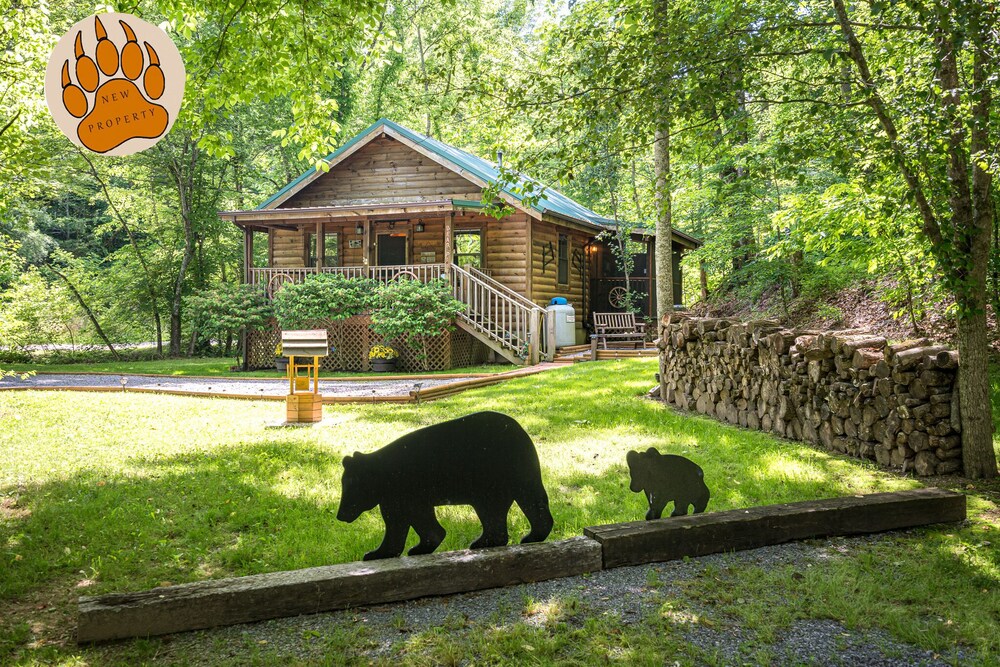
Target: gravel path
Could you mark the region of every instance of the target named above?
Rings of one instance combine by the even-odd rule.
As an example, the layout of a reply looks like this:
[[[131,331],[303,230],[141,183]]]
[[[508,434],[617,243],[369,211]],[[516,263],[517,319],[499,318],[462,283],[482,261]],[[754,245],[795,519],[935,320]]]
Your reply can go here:
[[[707,568],[722,569],[735,566],[779,567],[790,564],[808,567],[863,542],[881,539],[872,536],[790,544],[659,564],[617,568],[585,576],[374,607],[298,617],[176,635],[161,650],[159,658],[189,660],[195,655],[207,665],[246,656],[248,650],[261,650],[286,659],[291,665],[303,661],[330,661],[329,646],[324,640],[346,629],[363,628],[367,658],[394,660],[407,653],[406,642],[431,628],[445,628],[452,633],[467,633],[472,628],[511,628],[519,624],[538,627],[546,622],[544,613],[526,613],[526,602],[575,599],[581,611],[580,619],[613,616],[624,626],[641,625],[652,614],[659,614],[668,601],[677,611],[672,619],[685,642],[705,651],[719,664],[759,664],[764,649],[768,665],[829,665],[890,667],[952,665],[931,652],[897,641],[881,630],[852,631],[837,621],[822,619],[797,620],[776,633],[776,641],[768,644],[752,629],[741,627],[737,619],[727,618],[707,604],[686,598],[681,583],[702,576]],[[965,657],[960,650],[948,658],[961,664]],[[594,656],[594,663],[605,661],[602,656]],[[665,665],[674,664],[664,655]]]
[[[67,374],[38,374],[23,380],[16,378],[0,378],[0,389],[29,386],[50,388],[69,387],[98,387],[121,388],[121,377],[127,378],[126,389],[158,389],[199,393],[281,396],[288,394],[288,382],[283,379],[271,379],[193,378],[162,376]],[[406,395],[419,386],[425,389],[470,379],[465,377],[453,377],[441,379],[429,379],[385,380],[374,378],[370,380],[320,380],[320,391],[324,396],[363,397]]]

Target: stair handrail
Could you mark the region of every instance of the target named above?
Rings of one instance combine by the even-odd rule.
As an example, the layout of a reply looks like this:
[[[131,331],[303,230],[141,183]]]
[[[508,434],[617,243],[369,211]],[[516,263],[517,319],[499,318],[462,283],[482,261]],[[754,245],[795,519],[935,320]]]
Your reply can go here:
[[[496,290],[503,293],[528,308],[543,311],[545,310],[523,295],[517,292],[475,267],[469,266],[467,269],[469,273],[485,282]]]
[[[533,364],[539,360],[543,342],[540,333],[544,312],[541,308],[515,293],[516,297],[509,294],[510,290],[499,290],[488,281],[453,263],[451,267],[453,295],[467,305],[468,311],[460,314],[459,318],[492,342],[499,348],[518,358]]]

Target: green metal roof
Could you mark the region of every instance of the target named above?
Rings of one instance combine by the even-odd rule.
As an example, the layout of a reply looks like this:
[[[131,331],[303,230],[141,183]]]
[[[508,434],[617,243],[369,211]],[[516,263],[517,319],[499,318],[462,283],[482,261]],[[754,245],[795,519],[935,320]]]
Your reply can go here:
[[[500,177],[500,173],[495,164],[472,154],[416,132],[383,117],[354,137],[325,159],[332,163],[342,154],[357,144],[380,132],[382,127],[388,127],[434,154],[491,185],[496,185]],[[615,221],[598,214],[552,188],[546,188],[530,204],[531,208],[541,213],[546,213],[601,227],[615,226]],[[260,205],[257,209],[264,209],[287,193],[295,189],[305,180],[316,173],[316,169],[310,169]],[[517,191],[528,182],[537,182],[523,174],[518,174],[518,181],[503,188],[503,192],[523,203],[524,197]],[[682,235],[699,245],[698,241],[686,235]]]

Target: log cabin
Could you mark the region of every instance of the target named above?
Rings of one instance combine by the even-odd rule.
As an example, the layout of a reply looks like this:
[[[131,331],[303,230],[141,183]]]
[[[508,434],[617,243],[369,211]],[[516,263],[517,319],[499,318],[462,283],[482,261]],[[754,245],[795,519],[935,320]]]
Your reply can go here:
[[[587,325],[593,313],[617,309],[625,282],[608,244],[598,237],[616,224],[550,187],[534,198],[520,194],[526,178],[515,184],[502,182],[501,166],[382,118],[326,158],[328,170],[310,169],[253,210],[220,212],[219,216],[244,230],[244,281],[261,286],[271,295],[286,282],[299,282],[316,273],[340,273],[352,278],[364,276],[384,281],[400,278],[427,280],[445,278],[453,285],[455,295],[469,307],[456,324],[498,355],[518,364],[551,357],[555,350],[550,330],[547,336],[544,309],[554,297],[564,297],[575,309],[575,343],[585,343]],[[643,250],[635,255],[635,269],[629,277],[630,288],[643,294],[639,308],[645,316],[656,316],[653,233],[638,231],[631,236]],[[672,241],[674,256],[674,301],[681,303],[680,256],[701,242],[675,229]],[[512,212],[499,219],[484,212],[483,191],[492,187]],[[264,261],[261,242],[266,237],[266,266],[256,266]]]

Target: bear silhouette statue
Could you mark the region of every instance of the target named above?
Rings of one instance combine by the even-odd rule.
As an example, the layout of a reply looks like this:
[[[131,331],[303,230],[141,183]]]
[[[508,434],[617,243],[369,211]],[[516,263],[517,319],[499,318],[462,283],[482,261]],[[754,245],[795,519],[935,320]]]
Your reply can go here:
[[[482,535],[470,545],[473,549],[506,545],[508,541],[507,514],[515,501],[529,521],[531,529],[521,542],[541,542],[550,534],[553,522],[534,444],[522,427],[512,417],[494,412],[479,412],[416,430],[369,454],[355,453],[343,459],[342,495],[337,518],[350,524],[366,511],[379,507],[385,526],[385,534],[380,547],[364,555],[364,560],[398,557],[402,552],[411,526],[420,540],[407,554],[414,555],[432,553],[441,543],[447,533],[435,517],[435,507],[446,505],[472,505],[483,527]]]
[[[704,481],[704,474],[700,467],[685,457],[660,453],[653,447],[644,452],[629,451],[626,457],[631,476],[630,491],[644,493],[649,503],[649,509],[644,517],[648,520],[659,519],[668,503],[674,501],[674,509],[671,516],[682,516],[687,514],[689,506],[693,506],[695,514],[704,512],[710,499],[710,492]]]

